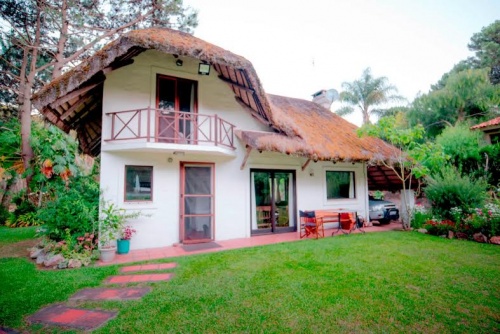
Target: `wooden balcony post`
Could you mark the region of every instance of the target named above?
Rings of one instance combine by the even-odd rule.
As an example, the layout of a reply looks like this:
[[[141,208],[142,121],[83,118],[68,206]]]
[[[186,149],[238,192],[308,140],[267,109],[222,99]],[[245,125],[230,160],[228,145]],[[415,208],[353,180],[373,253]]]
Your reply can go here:
[[[151,124],[150,118],[150,114],[151,108],[152,107],[148,106],[147,111],[147,142],[150,142],[150,136],[151,138],[150,129],[150,122]]]
[[[218,146],[218,127],[218,118],[217,114],[215,114],[214,119],[214,137],[214,142],[215,146]]]
[[[116,115],[114,112],[112,115],[111,134],[111,139],[113,140],[115,139],[114,134],[115,119]]]

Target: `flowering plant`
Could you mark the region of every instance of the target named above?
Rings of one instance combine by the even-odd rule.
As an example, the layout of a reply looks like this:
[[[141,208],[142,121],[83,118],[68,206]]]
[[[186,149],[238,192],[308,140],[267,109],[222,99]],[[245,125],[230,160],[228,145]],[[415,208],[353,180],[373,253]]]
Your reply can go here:
[[[126,226],[122,229],[120,239],[123,240],[130,240],[132,237],[133,233],[137,233],[135,232],[137,231],[130,226]]]

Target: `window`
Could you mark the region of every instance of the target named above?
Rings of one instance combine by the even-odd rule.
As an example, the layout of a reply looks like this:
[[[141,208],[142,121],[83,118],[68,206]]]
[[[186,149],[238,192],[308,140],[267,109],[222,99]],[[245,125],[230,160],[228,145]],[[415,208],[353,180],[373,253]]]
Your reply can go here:
[[[500,132],[498,133],[496,133],[490,134],[490,140],[491,144],[496,144],[500,143]]]
[[[125,166],[125,201],[152,201],[152,182],[153,166]]]
[[[354,172],[350,171],[326,171],[326,181],[327,199],[351,199],[355,198],[355,179]]]

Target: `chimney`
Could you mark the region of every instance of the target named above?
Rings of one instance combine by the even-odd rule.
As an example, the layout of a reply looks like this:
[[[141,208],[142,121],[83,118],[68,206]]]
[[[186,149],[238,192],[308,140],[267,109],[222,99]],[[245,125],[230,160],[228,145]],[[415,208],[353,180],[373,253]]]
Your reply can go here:
[[[313,98],[312,101],[320,105],[329,110],[333,102],[333,101],[337,100],[339,96],[338,92],[334,89],[324,90],[324,89],[317,92],[312,95]]]

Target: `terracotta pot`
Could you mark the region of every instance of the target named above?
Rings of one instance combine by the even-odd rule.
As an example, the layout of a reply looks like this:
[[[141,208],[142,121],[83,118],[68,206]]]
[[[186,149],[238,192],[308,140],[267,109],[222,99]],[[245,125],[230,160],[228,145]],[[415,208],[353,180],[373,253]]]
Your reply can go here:
[[[106,247],[100,249],[100,260],[103,262],[111,262],[115,257],[116,251],[116,247]]]

